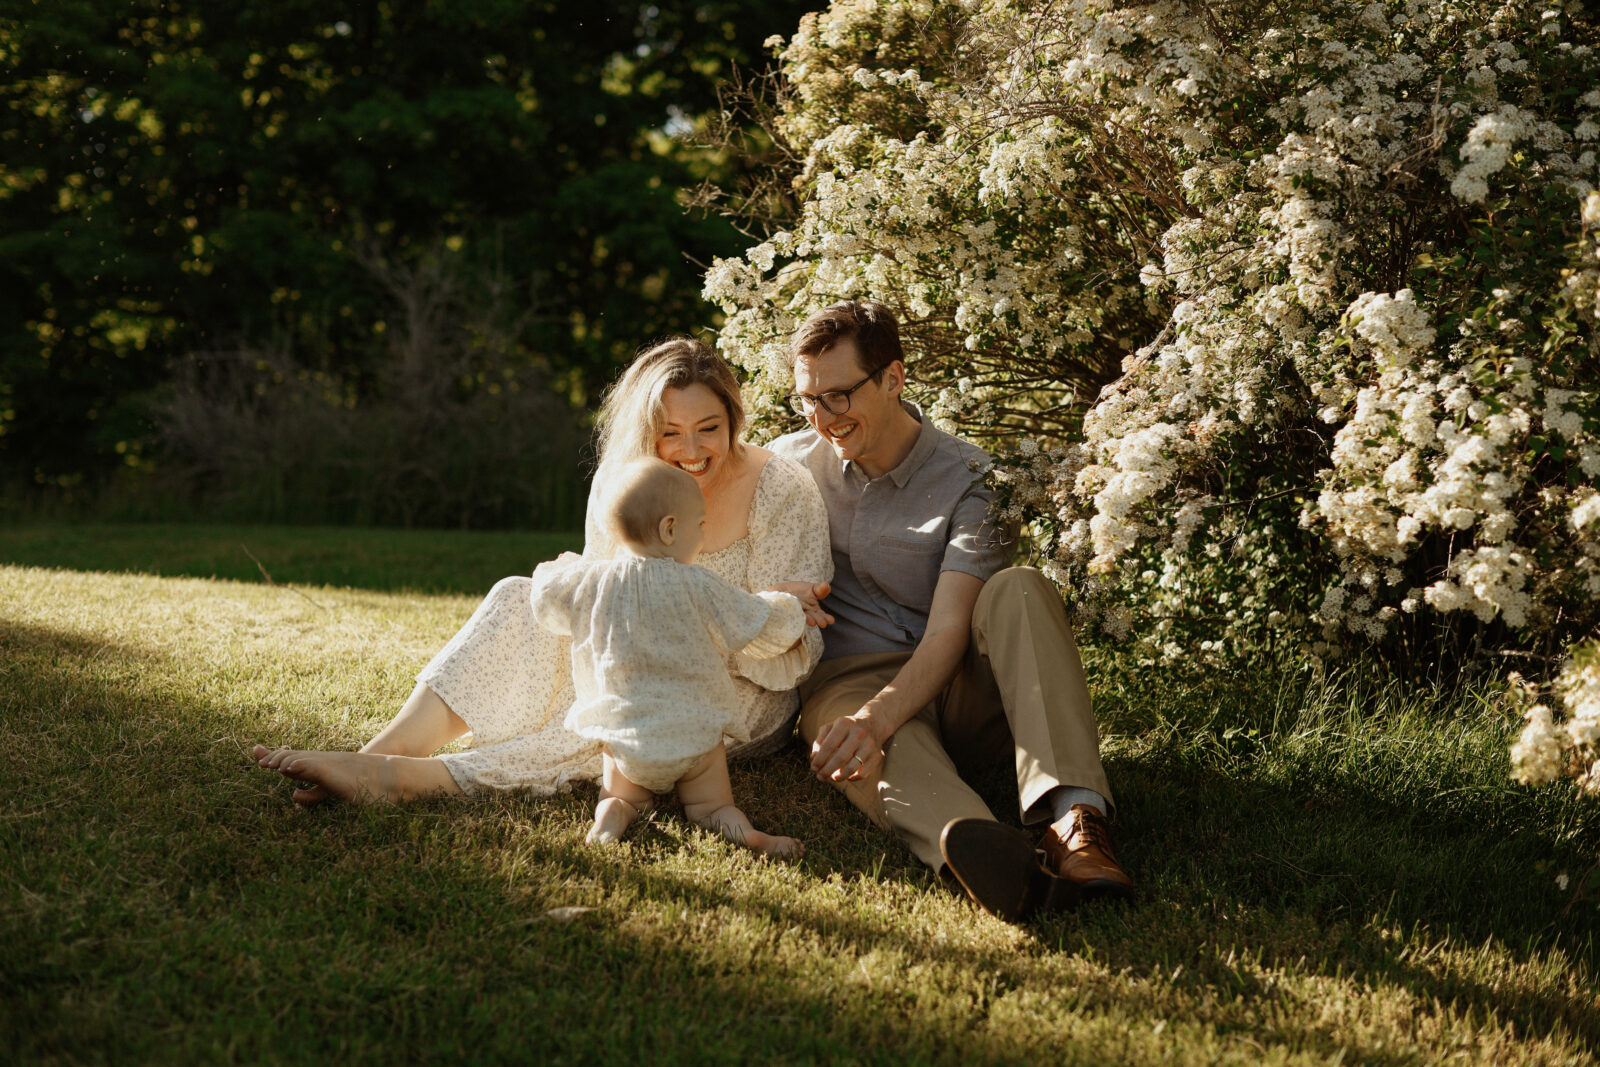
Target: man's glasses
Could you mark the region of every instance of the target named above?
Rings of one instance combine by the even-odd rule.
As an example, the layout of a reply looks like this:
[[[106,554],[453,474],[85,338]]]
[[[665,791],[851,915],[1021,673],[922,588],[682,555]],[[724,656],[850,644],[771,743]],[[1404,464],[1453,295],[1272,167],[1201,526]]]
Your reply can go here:
[[[881,376],[883,367],[844,390],[832,390],[816,395],[801,393],[789,393],[785,398],[793,411],[802,416],[811,417],[818,406],[833,415],[843,415],[849,411],[852,394],[868,382]]]

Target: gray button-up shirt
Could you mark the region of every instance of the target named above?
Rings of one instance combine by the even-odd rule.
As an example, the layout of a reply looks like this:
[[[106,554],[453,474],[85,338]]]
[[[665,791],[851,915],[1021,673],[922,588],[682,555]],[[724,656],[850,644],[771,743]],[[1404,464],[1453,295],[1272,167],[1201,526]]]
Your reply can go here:
[[[853,462],[841,461],[828,443],[811,429],[784,436],[770,446],[774,452],[806,466],[817,483],[828,511],[834,570],[831,594],[823,605],[837,620],[823,631],[825,659],[858,654],[913,650],[924,634],[935,586],[943,570],[964,572],[985,581],[1010,562],[1015,546],[1014,532],[998,528],[987,517],[992,494],[983,481],[991,462],[986,452],[937,428],[908,402],[905,407],[921,424],[920,434],[906,460],[885,475],[872,480]]]

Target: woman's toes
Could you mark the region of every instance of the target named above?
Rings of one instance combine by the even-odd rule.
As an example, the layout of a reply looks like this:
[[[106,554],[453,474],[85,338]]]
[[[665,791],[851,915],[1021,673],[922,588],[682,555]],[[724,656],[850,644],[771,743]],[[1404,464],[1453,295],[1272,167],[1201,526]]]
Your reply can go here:
[[[292,800],[298,805],[305,807],[314,805],[327,799],[330,795],[326,789],[320,785],[296,789],[292,794]]]

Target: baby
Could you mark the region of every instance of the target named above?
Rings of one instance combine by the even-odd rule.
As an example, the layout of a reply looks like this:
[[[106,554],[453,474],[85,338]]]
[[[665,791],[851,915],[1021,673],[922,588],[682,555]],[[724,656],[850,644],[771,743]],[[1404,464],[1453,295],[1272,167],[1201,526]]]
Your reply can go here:
[[[806,621],[800,602],[785,592],[747,593],[693,562],[703,542],[704,499],[692,476],[656,459],[631,462],[611,478],[602,508],[622,555],[604,561],[565,555],[536,569],[531,601],[536,619],[552,632],[571,635],[576,702],[565,719],[566,728],[604,744],[602,791],[588,843],[615,842],[634,818],[652,807],[655,795],[676,789],[688,818],[736,843],[774,857],[797,858],[804,852],[800,840],[758,832],[733,801],[722,738],[738,701],[723,658],[735,650],[760,659],[782,654],[802,636]]]

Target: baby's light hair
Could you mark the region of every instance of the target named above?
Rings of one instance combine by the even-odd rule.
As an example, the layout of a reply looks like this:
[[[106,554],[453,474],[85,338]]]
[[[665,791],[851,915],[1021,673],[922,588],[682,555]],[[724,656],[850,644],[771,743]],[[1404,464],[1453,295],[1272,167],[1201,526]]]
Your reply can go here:
[[[691,501],[700,496],[700,490],[692,475],[657,459],[646,458],[627,462],[609,476],[610,485],[604,495],[606,519],[614,536],[619,540],[637,548],[650,548],[660,543],[659,530],[661,518],[671,515],[683,515]]]

